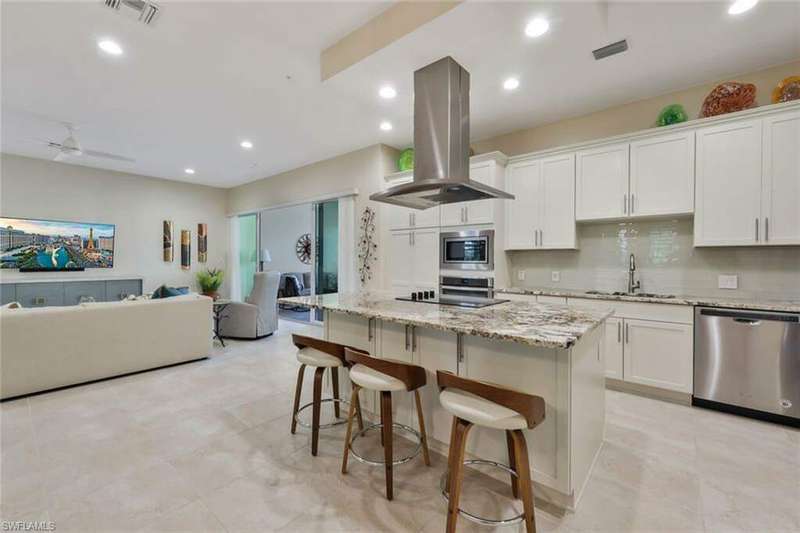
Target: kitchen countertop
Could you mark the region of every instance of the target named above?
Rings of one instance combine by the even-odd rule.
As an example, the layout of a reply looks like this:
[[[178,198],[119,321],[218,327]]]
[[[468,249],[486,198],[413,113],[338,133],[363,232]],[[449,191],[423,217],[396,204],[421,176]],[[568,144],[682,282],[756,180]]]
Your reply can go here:
[[[496,289],[496,294],[540,295],[571,298],[579,298],[618,301],[653,303],[675,305],[721,307],[726,308],[789,312],[800,312],[800,300],[774,300],[747,298],[730,298],[677,295],[671,298],[636,295],[587,294],[586,290],[574,289],[512,287],[503,289]]]
[[[566,349],[574,345],[581,337],[600,325],[614,310],[580,310],[561,305],[541,304],[516,301],[511,301],[479,309],[464,308],[427,303],[397,301],[389,293],[347,293],[313,296],[282,298],[277,301],[387,321],[488,338],[544,347]]]

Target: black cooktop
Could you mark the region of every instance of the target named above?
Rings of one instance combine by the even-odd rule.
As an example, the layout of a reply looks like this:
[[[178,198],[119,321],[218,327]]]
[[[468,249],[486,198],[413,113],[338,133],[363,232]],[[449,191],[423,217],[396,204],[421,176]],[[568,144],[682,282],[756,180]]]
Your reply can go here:
[[[395,300],[419,303],[423,303],[445,305],[469,308],[482,308],[506,302],[510,300],[477,297],[457,296],[452,296],[445,295],[427,298],[421,300],[417,299],[412,299],[411,296],[397,297]]]

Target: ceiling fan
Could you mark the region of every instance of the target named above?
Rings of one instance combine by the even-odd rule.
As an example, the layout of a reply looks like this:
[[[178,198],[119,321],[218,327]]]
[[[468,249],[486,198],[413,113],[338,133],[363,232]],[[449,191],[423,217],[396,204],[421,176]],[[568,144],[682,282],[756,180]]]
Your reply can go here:
[[[63,123],[68,133],[67,137],[59,143],[54,141],[44,140],[38,141],[49,147],[57,149],[58,151],[54,158],[55,161],[63,161],[69,158],[86,156],[113,160],[125,162],[135,162],[134,159],[119,155],[101,151],[88,149],[83,148],[75,136],[74,128],[72,124],[68,123]]]

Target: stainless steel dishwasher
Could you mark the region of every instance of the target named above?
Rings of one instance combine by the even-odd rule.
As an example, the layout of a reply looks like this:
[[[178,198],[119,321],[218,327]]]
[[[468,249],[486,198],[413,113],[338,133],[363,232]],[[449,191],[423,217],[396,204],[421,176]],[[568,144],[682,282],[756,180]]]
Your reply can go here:
[[[695,312],[694,364],[694,385],[693,404],[713,408],[800,427],[800,314],[696,307]]]

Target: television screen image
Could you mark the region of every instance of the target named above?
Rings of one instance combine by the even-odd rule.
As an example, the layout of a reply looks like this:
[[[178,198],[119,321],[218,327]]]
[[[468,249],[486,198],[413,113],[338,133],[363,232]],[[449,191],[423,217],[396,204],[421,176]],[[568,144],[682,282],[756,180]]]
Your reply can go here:
[[[115,226],[111,224],[8,218],[0,217],[0,268],[5,269],[42,270],[62,270],[88,268],[113,268]]]

